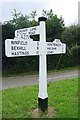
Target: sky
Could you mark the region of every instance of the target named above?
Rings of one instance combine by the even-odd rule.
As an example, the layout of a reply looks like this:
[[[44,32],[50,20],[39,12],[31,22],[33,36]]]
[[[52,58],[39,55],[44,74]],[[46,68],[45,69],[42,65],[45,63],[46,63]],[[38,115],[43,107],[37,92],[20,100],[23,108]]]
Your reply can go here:
[[[54,14],[58,14],[57,15],[59,18],[61,15],[64,20],[65,25],[68,26],[72,24],[77,24],[78,22],[78,1],[80,1],[80,0],[20,0],[22,1],[18,0],[11,0],[11,2],[8,0],[4,1],[6,0],[2,0],[1,2],[0,0],[0,10],[1,8],[0,12],[1,16],[0,14],[0,21],[7,21],[12,19],[12,16],[11,11],[12,13],[15,8],[17,12],[21,12],[23,15],[27,15],[25,14],[29,15],[33,9],[33,11],[36,10],[37,12],[37,18],[35,19],[38,19],[38,17],[42,16],[42,10],[47,10],[48,12],[51,8],[52,9]]]

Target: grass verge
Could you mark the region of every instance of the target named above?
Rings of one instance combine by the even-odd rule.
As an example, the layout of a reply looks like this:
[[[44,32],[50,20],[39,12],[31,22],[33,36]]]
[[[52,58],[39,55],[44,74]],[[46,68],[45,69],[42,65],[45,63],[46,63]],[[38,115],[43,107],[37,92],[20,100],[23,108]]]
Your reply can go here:
[[[2,117],[2,91],[0,89],[0,120]]]
[[[78,118],[78,80],[76,77],[75,79],[71,79],[55,82],[48,83],[48,94],[49,98],[48,103],[49,107],[54,107],[57,112],[55,116],[53,114],[52,118]],[[5,90],[2,91],[2,101],[3,99],[2,108],[2,117],[5,118],[32,118],[32,111],[35,109],[37,109],[38,105],[37,105],[38,87],[37,85],[33,86],[23,87],[17,88],[13,88]],[[48,116],[47,117],[44,113],[44,118],[47,118]]]

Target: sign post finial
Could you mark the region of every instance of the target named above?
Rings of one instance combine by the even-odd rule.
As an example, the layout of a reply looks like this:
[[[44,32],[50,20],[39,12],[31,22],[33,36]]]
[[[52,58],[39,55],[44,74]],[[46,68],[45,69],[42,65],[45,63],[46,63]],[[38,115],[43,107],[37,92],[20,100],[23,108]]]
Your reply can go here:
[[[46,21],[48,19],[45,17],[39,17],[38,20],[41,21]]]

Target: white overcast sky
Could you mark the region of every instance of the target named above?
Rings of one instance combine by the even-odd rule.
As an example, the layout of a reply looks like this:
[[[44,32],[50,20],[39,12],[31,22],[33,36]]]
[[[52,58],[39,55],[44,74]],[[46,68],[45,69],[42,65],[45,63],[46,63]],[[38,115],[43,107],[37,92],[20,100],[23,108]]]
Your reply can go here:
[[[40,17],[42,14],[42,10],[48,10],[52,9],[55,15],[56,13],[58,16],[58,17],[62,16],[64,20],[65,24],[66,25],[77,24],[78,18],[78,1],[80,1],[80,0],[20,0],[22,1],[18,0],[12,0],[11,2],[8,0],[3,0],[1,1],[0,2],[0,10],[1,8],[0,12],[1,16],[0,14],[0,21],[3,20],[1,21],[6,21],[12,19],[12,14],[10,13],[14,10],[12,9],[16,9],[18,13],[19,12],[20,12],[25,15],[25,14],[29,15],[30,14],[32,10],[36,10],[37,12],[37,17]]]

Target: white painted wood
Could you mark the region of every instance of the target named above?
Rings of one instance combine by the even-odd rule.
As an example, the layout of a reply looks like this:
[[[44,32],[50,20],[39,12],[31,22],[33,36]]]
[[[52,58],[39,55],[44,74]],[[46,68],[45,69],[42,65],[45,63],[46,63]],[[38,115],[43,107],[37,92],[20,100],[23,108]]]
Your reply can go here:
[[[40,32],[39,28],[40,30],[39,26],[35,26],[33,27],[26,28],[22,29],[19,29],[15,31],[15,37],[17,38],[21,38],[26,39],[30,37],[30,35],[35,35],[40,34]]]
[[[28,56],[39,55],[39,41],[33,41],[32,39],[28,39],[24,40],[24,39],[15,38],[13,39],[6,39],[5,44],[5,53],[7,57],[13,57],[24,56]]]
[[[58,39],[56,39],[52,42],[46,42],[47,50],[46,49],[46,54],[49,54],[47,55],[52,54],[61,54],[66,53],[66,44],[64,44]]]
[[[22,56],[40,55],[44,54],[43,55],[47,54],[45,55],[56,54],[62,54],[66,52],[66,45],[62,43],[61,42],[61,41],[57,39],[52,42],[47,42],[39,41],[41,42],[37,41],[32,41],[34,40],[30,38],[28,39],[24,39],[26,40],[19,38],[16,38],[12,39],[6,39],[5,44],[5,52],[7,57],[11,57]],[[57,40],[58,42],[55,41]]]
[[[46,39],[46,34],[45,21],[41,21],[40,24],[41,31],[40,36],[40,48],[41,52],[40,50],[41,54],[39,57],[39,92],[38,97],[42,99],[44,99],[48,97],[47,90],[47,67],[46,62],[47,64],[46,59],[45,49]]]

